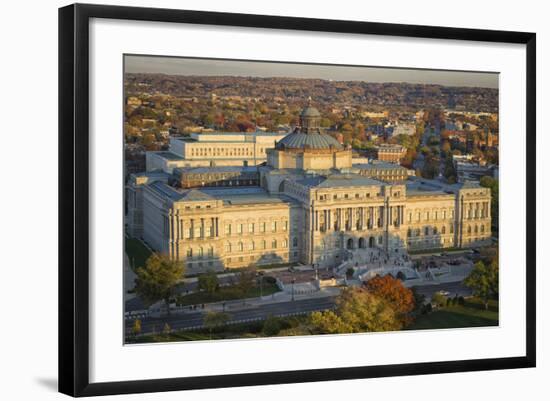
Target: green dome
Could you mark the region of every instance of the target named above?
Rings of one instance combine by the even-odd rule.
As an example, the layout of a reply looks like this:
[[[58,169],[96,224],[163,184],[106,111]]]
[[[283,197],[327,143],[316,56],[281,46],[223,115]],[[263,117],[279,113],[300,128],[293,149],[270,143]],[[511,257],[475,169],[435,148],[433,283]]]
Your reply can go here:
[[[305,108],[304,108],[301,113],[300,116],[305,117],[320,117],[321,115],[319,111],[314,107],[309,106]]]

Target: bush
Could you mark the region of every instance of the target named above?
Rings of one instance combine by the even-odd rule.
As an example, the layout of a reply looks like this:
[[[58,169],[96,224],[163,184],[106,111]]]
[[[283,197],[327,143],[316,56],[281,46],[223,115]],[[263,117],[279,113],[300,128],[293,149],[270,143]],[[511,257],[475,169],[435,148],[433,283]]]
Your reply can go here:
[[[269,316],[264,322],[262,331],[264,335],[269,336],[273,336],[277,335],[280,331],[281,330],[281,326],[278,318],[271,316]]]
[[[355,270],[351,267],[349,267],[346,271],[346,276],[348,277],[352,277],[355,272]]]
[[[454,297],[453,297],[452,301],[452,305],[455,306],[457,305],[458,301],[458,297],[456,296]]]
[[[452,304],[452,300],[451,298],[447,298],[446,305],[448,307],[450,307]]]
[[[462,296],[458,297],[458,304],[462,306],[464,306],[465,302],[464,298],[465,297]]]
[[[263,279],[265,283],[270,284],[276,284],[276,279],[274,277],[270,276],[265,276],[264,279]]]
[[[432,297],[432,303],[434,303],[440,307],[442,307],[446,305],[447,301],[447,297],[438,292],[436,292]]]

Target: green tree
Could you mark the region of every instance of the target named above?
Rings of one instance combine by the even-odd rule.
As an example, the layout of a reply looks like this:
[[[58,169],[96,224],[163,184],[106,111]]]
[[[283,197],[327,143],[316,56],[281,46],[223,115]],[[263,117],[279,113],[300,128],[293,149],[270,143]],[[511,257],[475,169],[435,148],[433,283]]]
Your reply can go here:
[[[198,276],[198,289],[205,291],[209,294],[214,294],[219,288],[219,280],[217,274],[210,270]]]
[[[248,293],[254,286],[256,278],[256,268],[253,266],[249,266],[241,271],[238,276],[237,287],[243,295]]]
[[[135,290],[136,294],[141,298],[146,305],[151,305],[158,301],[163,300],[166,304],[168,315],[169,313],[169,301],[173,293],[173,289],[183,276],[185,270],[183,264],[180,262],[172,260],[166,256],[154,252],[147,260],[145,266],[136,268]]]
[[[267,336],[273,336],[277,335],[280,331],[281,329],[281,325],[279,319],[270,315],[264,322],[262,330],[263,334]]]
[[[488,265],[480,261],[475,264],[473,269],[464,281],[465,285],[472,289],[474,295],[483,300],[485,309],[488,309],[488,303],[489,299],[498,297],[498,287],[499,275],[498,262],[495,261]]]
[[[313,326],[319,333],[349,333],[398,330],[402,328],[402,322],[399,318],[398,314],[393,310],[389,303],[369,292],[363,288],[346,288],[338,297],[336,301],[336,307],[335,311],[316,312],[312,314],[310,319]]]
[[[493,178],[489,176],[485,176],[480,178],[480,184],[482,187],[489,188],[491,192],[491,211],[492,227],[498,232],[499,212],[499,184],[498,180]]]
[[[206,313],[204,317],[203,322],[204,326],[208,328],[210,337],[210,340],[212,337],[212,330],[219,327],[226,325],[230,318],[230,317],[227,313],[211,311]]]

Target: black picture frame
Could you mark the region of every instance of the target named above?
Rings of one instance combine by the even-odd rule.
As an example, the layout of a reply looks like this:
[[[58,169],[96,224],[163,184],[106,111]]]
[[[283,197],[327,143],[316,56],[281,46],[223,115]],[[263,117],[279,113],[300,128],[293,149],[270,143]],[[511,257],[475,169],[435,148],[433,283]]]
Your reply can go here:
[[[72,396],[87,396],[244,386],[412,375],[534,367],[536,363],[536,296],[535,292],[536,208],[535,154],[536,134],[536,33],[454,28],[257,15],[97,5],[74,4],[59,9],[59,289],[59,391]],[[377,35],[524,44],[526,48],[526,130],[527,134],[526,253],[526,356],[517,357],[404,364],[226,375],[94,383],[89,382],[89,222],[89,132],[88,128],[89,92],[88,70],[89,54],[89,22],[91,18],[168,22],[212,25]]]

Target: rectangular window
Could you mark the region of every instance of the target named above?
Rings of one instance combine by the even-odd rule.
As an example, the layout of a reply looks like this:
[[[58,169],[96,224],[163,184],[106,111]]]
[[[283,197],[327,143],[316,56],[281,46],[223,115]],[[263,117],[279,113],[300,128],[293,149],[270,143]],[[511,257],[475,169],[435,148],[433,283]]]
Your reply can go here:
[[[242,234],[243,230],[243,224],[238,224],[237,227],[237,232],[238,234]]]
[[[254,233],[254,223],[249,223],[248,226],[248,232],[250,233]]]
[[[271,228],[272,232],[276,232],[277,230],[277,222],[275,221],[273,221],[271,225]]]
[[[288,221],[285,221],[283,227],[283,231],[288,231]]]
[[[225,229],[225,234],[230,235],[231,233],[231,224],[226,224]]]

